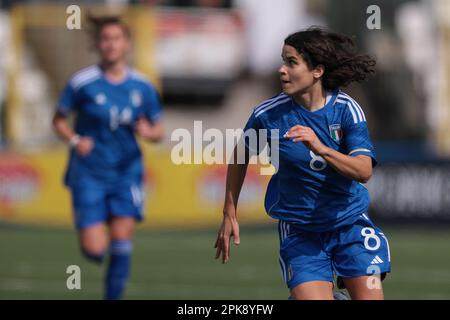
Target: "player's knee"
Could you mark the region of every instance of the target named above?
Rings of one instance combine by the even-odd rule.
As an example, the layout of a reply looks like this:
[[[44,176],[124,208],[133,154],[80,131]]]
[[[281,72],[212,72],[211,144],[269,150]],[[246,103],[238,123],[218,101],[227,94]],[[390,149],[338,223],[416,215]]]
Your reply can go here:
[[[82,246],[81,251],[84,257],[88,260],[99,264],[103,262],[106,250],[105,248],[89,248],[83,247]]]
[[[134,218],[126,217],[115,217],[112,222],[110,230],[111,234],[111,238],[114,240],[123,241],[129,240],[132,238],[136,221],[135,220]]]
[[[332,283],[325,281],[309,281],[300,284],[291,289],[291,299],[296,300],[333,300]]]

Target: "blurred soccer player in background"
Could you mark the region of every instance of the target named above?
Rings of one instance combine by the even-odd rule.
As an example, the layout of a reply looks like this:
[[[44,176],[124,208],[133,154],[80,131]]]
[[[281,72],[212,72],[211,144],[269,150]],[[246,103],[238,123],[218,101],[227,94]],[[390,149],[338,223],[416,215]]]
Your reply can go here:
[[[90,66],[76,73],[69,81],[62,94],[52,123],[58,135],[70,145],[70,156],[64,182],[70,189],[72,197],[75,224],[78,231],[81,250],[87,259],[100,263],[108,253],[109,259],[105,280],[105,299],[120,299],[123,295],[129,273],[132,248],[132,237],[136,222],[142,220],[143,195],[142,190],[144,169],[141,151],[135,137],[136,133],[146,141],[157,142],[163,138],[163,127],[161,121],[161,109],[158,94],[150,82],[136,71],[127,66],[126,58],[131,45],[130,32],[126,24],[118,17],[89,17],[95,43],[100,59],[99,64]],[[76,115],[74,130],[70,125],[66,117],[73,111]]]
[[[330,32],[317,28],[311,28],[291,35],[285,39],[282,54],[283,63],[279,70],[282,93],[265,101],[255,108],[244,130],[279,129],[279,136],[268,136],[267,141],[270,147],[271,138],[279,140],[279,169],[269,182],[265,200],[265,208],[270,216],[279,220],[280,250],[280,264],[283,276],[293,299],[333,299],[333,280],[335,275],[341,279],[353,299],[384,299],[381,281],[375,281],[390,271],[390,255],[387,239],[380,229],[375,226],[368,216],[369,194],[363,184],[369,180],[376,162],[374,149],[370,140],[364,112],[357,102],[339,88],[355,81],[361,81],[374,72],[375,60],[369,56],[356,54],[353,40],[347,36]],[[223,219],[216,243],[216,258],[221,256],[224,263],[229,260],[230,242],[233,236],[235,245],[240,243],[239,228],[237,220],[237,202],[247,169],[247,164],[230,164],[228,168]],[[249,155],[261,150],[251,150],[249,141],[245,140]]]

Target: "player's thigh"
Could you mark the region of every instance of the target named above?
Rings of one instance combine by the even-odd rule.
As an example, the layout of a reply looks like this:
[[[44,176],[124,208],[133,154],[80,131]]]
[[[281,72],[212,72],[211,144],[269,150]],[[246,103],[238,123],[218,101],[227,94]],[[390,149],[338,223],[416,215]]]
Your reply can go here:
[[[112,240],[128,240],[132,238],[135,229],[136,221],[134,217],[118,216],[111,216],[109,224],[110,232],[110,236]]]
[[[291,289],[291,297],[296,300],[333,300],[333,283],[328,281],[311,281],[300,284],[295,287]]]
[[[143,194],[142,185],[139,179],[133,179],[130,181],[126,180],[118,185],[108,193],[108,200],[107,204],[108,208],[110,225],[114,223],[114,227],[121,234],[134,227],[133,219],[135,223],[143,220]],[[124,231],[119,231],[124,229]]]
[[[360,216],[362,217],[350,226],[338,230],[337,238],[339,239],[338,243],[332,244],[334,253],[333,260],[333,268],[337,275],[342,278],[345,284],[353,284],[352,289],[354,295],[357,295],[356,291],[361,289],[363,293],[367,290],[365,289],[382,291],[382,288],[377,289],[375,285],[371,285],[367,286],[365,279],[373,280],[378,279],[380,275],[390,272],[390,255],[389,244],[387,238],[381,230],[377,227],[365,216]],[[377,297],[380,293],[374,293]]]
[[[104,223],[97,223],[84,228],[78,230],[80,246],[82,250],[88,253],[93,254],[102,254],[106,249],[109,243],[108,234],[107,236],[106,228]]]
[[[101,184],[91,179],[89,182],[78,183],[77,185],[71,187],[72,202],[75,225],[78,230],[84,229],[97,224],[106,222],[108,216],[107,199],[107,192]]]
[[[372,275],[370,276],[363,276],[355,277],[343,278],[344,283],[348,292],[353,300],[384,300],[384,295],[381,280],[379,275]]]
[[[283,278],[288,288],[292,290],[300,285],[307,283],[320,283],[329,283],[325,286],[331,285],[333,280],[333,271],[330,256],[323,248],[323,241],[321,233],[306,232],[298,229],[295,225],[280,222],[279,228],[280,236],[280,255],[279,259]]]
[[[76,228],[78,232],[80,246],[83,251],[93,254],[98,254],[104,251],[108,244],[108,238],[105,227],[105,223],[107,218],[106,193],[104,189],[98,184],[91,180],[89,183],[80,183],[71,188],[74,213],[74,217]]]

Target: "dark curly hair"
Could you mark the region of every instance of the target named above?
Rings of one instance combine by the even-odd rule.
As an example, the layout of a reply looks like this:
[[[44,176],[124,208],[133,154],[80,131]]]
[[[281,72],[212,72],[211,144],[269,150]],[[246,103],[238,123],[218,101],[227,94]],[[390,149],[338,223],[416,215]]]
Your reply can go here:
[[[312,69],[319,65],[323,65],[325,70],[321,80],[323,87],[327,90],[332,90],[340,87],[344,87],[355,81],[359,82],[364,80],[370,75],[374,74],[376,61],[373,57],[363,54],[357,54],[355,44],[352,38],[342,34],[330,32],[318,27],[309,27],[311,28],[291,34],[285,39],[284,44],[294,47],[304,59],[310,69]]]

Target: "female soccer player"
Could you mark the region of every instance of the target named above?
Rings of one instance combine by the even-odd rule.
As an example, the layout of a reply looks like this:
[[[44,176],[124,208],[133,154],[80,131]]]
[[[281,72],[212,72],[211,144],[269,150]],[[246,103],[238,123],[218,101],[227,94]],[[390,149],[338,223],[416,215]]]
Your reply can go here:
[[[123,295],[130,268],[130,259],[132,248],[132,236],[136,222],[143,219],[142,211],[143,199],[142,187],[143,181],[143,165],[141,152],[135,137],[135,133],[150,142],[159,142],[163,136],[163,127],[160,119],[161,111],[158,94],[152,84],[136,71],[126,66],[126,57],[130,47],[130,33],[128,28],[119,17],[109,17],[95,18],[91,17],[95,46],[100,57],[100,63],[83,69],[72,77],[64,89],[54,117],[53,124],[57,134],[70,145],[70,157],[64,183],[71,189],[75,224],[78,231],[81,250],[85,257],[92,261],[100,263],[108,251],[109,261],[105,282],[105,299],[120,299]],[[76,112],[76,117],[74,129],[68,124],[67,117],[71,112]]]
[[[311,28],[291,35],[285,39],[282,54],[283,63],[279,70],[283,93],[265,101],[255,108],[244,130],[279,129],[279,134],[267,137],[267,142],[271,148],[271,141],[278,140],[279,162],[278,170],[269,183],[265,200],[265,208],[270,216],[279,220],[280,246],[280,264],[284,278],[293,299],[333,299],[333,281],[334,275],[342,279],[352,299],[384,299],[380,278],[390,271],[390,257],[387,239],[380,229],[375,226],[367,215],[369,200],[368,190],[362,185],[372,176],[372,168],[376,163],[374,150],[370,140],[363,110],[355,100],[339,89],[354,81],[361,81],[374,71],[375,61],[368,56],[354,53],[354,43],[350,37],[316,28]],[[247,164],[230,164],[228,168],[223,219],[216,243],[216,258],[222,257],[223,264],[229,261],[230,241],[233,236],[235,245],[240,243],[239,226],[237,220],[237,202],[246,172]],[[249,140],[245,139],[248,156],[252,150]]]

